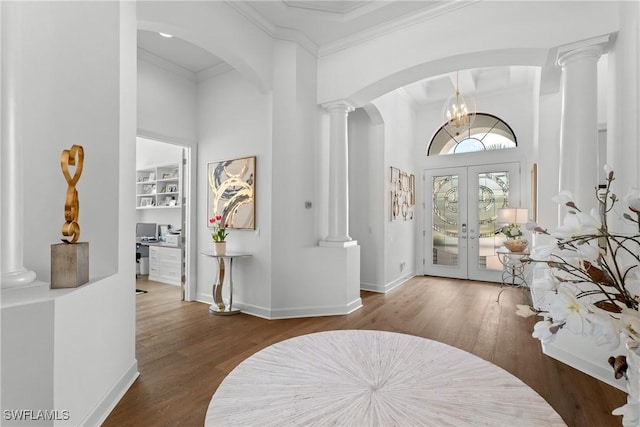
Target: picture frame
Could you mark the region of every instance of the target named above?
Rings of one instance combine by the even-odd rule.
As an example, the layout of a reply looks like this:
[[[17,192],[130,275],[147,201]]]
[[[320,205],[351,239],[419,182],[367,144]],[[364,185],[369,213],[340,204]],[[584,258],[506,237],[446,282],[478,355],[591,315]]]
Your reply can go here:
[[[140,207],[148,207],[153,206],[153,198],[151,197],[142,197],[140,200]]]
[[[172,178],[172,174],[170,173],[163,173],[162,175],[162,179],[170,179]]]
[[[142,187],[142,193],[145,194],[150,194],[155,193],[155,185],[151,184],[144,184]]]
[[[167,184],[165,188],[165,192],[169,193],[173,192],[177,192],[178,191],[178,187],[177,184]]]
[[[255,229],[256,195],[256,156],[250,156],[235,159],[210,162],[207,167],[208,193],[207,206],[207,226],[212,227],[208,219],[220,216],[227,229]]]

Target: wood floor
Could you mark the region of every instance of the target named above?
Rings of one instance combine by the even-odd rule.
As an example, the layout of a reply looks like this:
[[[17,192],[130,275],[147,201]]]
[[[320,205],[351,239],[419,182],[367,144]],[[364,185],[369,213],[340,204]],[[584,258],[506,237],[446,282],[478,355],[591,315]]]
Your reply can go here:
[[[248,315],[216,316],[208,313],[208,305],[196,302],[181,302],[178,287],[139,279],[136,287],[150,292],[137,295],[137,357],[140,376],[106,420],[104,426],[202,426],[210,399],[218,386],[228,373],[244,359],[263,348],[287,338],[319,331],[343,329],[376,329],[410,334],[446,343],[474,354],[501,367],[521,379],[549,402],[569,426],[621,426],[621,418],[612,416],[609,412],[625,403],[626,394],[542,354],[538,340],[530,337],[535,318],[525,319],[515,315],[515,304],[527,303],[526,293],[519,289],[507,289],[496,303],[500,287],[495,284],[428,277],[417,277],[385,295],[362,291],[363,307],[350,315],[270,321]]]

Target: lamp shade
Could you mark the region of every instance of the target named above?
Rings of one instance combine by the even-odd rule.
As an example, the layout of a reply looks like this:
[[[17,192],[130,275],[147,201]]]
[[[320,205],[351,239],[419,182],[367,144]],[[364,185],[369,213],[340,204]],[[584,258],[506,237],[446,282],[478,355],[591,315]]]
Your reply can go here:
[[[503,208],[498,210],[498,222],[506,224],[526,224],[528,221],[528,209],[524,208]]]

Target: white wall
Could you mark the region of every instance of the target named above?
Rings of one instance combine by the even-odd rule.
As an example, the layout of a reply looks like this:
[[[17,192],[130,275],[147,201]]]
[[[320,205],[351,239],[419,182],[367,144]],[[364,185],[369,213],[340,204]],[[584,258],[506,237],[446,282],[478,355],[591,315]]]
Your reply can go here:
[[[138,134],[150,137],[156,137],[161,140],[186,145],[193,145],[197,139],[197,87],[196,82],[143,60],[138,59],[138,101],[137,105],[138,125]],[[144,159],[139,159],[136,164],[140,164]],[[144,162],[150,161],[153,159],[145,159]]]
[[[236,260],[234,271],[234,300],[250,306],[257,306],[259,311],[270,306],[271,296],[271,193],[271,96],[261,93],[255,86],[236,71],[230,71],[219,76],[201,82],[198,87],[198,136],[199,140],[197,174],[197,223],[192,225],[196,228],[198,244],[197,252],[212,251],[212,241],[207,222],[207,199],[208,195],[207,172],[208,163],[249,156],[256,156],[256,230],[231,230],[227,240],[227,250],[253,253],[253,258],[245,260]],[[215,260],[198,255],[197,260],[197,299],[211,303]]]
[[[546,63],[549,49],[576,41],[613,32],[618,29],[618,2],[545,2],[543,6],[537,1],[520,1],[516,2],[475,2],[459,7],[451,14],[412,16],[411,22],[399,29],[320,57],[319,70],[318,100],[322,103],[340,99],[351,99],[357,105],[361,105],[389,91],[417,80],[455,70],[495,65],[542,65]],[[469,37],[469,31],[452,31],[452,21],[456,29],[473,28],[473,36]]]
[[[188,41],[214,54],[237,70],[256,87],[265,92],[270,89],[272,74],[272,39],[263,30],[235,11],[232,4],[225,2],[215,2],[147,1],[137,2],[138,24],[140,29],[164,32]]]
[[[206,215],[207,191],[206,166],[211,162],[253,155],[257,156],[256,205],[256,231],[231,230],[227,245],[227,251],[245,251],[253,254],[253,258],[236,261],[234,272],[234,300],[246,312],[270,318],[346,313],[360,306],[359,289],[359,248],[318,248],[317,222],[325,208],[316,190],[322,186],[317,176],[325,174],[324,156],[314,156],[323,151],[317,147],[329,145],[327,140],[320,142],[319,129],[320,111],[315,101],[316,59],[293,42],[277,41],[274,46],[273,95],[264,95],[252,81],[235,70],[205,81],[199,85],[199,142],[198,191],[198,252],[212,249]],[[210,302],[215,263],[213,259],[201,257],[198,261],[198,299]],[[312,209],[304,208],[307,201],[312,203]]]
[[[357,240],[361,248],[360,276],[362,289],[374,291],[382,291],[386,290],[384,253],[385,231],[385,222],[390,219],[385,202],[389,195],[389,191],[384,184],[388,182],[385,178],[387,168],[384,162],[385,141],[384,136],[384,124],[378,111],[372,111],[373,120],[363,108],[357,109],[348,116],[349,165],[349,218],[350,234],[353,239]]]
[[[80,241],[90,242],[90,278],[102,277],[116,273],[118,242],[113,237],[113,230],[118,229],[118,151],[112,148],[118,139],[118,102],[119,74],[105,64],[118,64],[118,33],[109,29],[109,25],[118,19],[118,9],[101,4],[93,9],[85,3],[80,3],[74,7],[56,3],[46,6],[33,2],[23,4],[24,24],[22,28],[21,65],[20,74],[23,104],[20,112],[18,128],[23,147],[24,208],[24,264],[35,271],[39,280],[50,281],[50,244],[60,243],[64,214],[65,197],[68,186],[60,167],[61,152],[75,144],[84,146],[84,168],[78,182]],[[76,23],[79,10],[92,10],[81,21]],[[101,39],[101,49],[95,50],[95,39]],[[78,57],[77,52],[91,51]]]
[[[414,142],[415,113],[411,104],[395,91],[376,99],[372,102],[380,112],[385,124],[384,173],[383,184],[381,190],[385,195],[389,194],[390,167],[397,168],[409,174],[420,176],[415,158],[412,154],[412,149]],[[406,220],[401,217],[394,221],[390,221],[390,197],[385,197],[383,214],[385,227],[384,242],[385,287],[389,288],[399,284],[405,279],[414,275],[416,271],[415,258],[415,244],[417,232],[416,219]],[[415,206],[414,211],[419,207]]]
[[[18,23],[19,36],[11,39],[20,55],[20,61],[7,65],[20,73],[21,81],[15,88],[15,104],[19,110],[15,123],[2,123],[16,128],[24,145],[24,189],[26,194],[24,207],[25,265],[36,270],[40,280],[29,287],[2,289],[2,409],[69,410],[70,419],[65,422],[46,422],[41,425],[99,425],[138,374],[135,356],[135,250],[128,233],[134,226],[135,134],[135,8],[132,3],[46,2],[4,2],[2,6],[2,17]],[[61,177],[59,161],[61,150],[74,144],[84,145],[85,165],[79,184],[81,240],[90,242],[90,283],[68,290],[49,290],[49,245],[59,240],[66,184]],[[24,351],[43,351],[27,358]],[[37,349],[34,340],[43,346]]]

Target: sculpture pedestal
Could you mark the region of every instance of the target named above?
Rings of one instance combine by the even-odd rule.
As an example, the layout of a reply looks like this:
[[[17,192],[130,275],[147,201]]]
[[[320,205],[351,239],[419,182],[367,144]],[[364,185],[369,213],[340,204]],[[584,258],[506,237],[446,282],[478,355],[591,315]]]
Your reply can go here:
[[[71,244],[67,243],[51,244],[51,289],[70,288],[77,287],[89,281],[89,242],[82,242]]]

